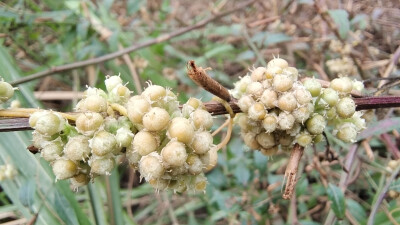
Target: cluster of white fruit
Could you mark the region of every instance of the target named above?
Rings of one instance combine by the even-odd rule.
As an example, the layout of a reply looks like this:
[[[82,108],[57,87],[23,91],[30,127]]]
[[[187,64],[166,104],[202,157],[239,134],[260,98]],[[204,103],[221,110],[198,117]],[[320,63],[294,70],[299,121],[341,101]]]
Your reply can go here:
[[[142,94],[131,97],[131,92],[122,82],[119,76],[110,76],[105,81],[107,92],[96,88],[88,88],[83,99],[77,104],[75,126],[69,125],[67,120],[59,113],[45,110],[33,113],[30,117],[29,124],[35,129],[33,133],[33,143],[40,151],[43,158],[51,163],[56,179],[69,179],[75,188],[86,184],[97,175],[108,175],[114,167],[117,157],[125,155],[131,166],[139,170],[142,176],[153,186],[158,189],[170,188],[180,192],[187,190],[204,190],[207,182],[203,172],[216,164],[217,154],[210,131],[213,121],[210,113],[206,111],[200,100],[192,98],[180,110],[176,95],[169,90],[157,85],[150,85]]]
[[[346,142],[353,142],[357,133],[365,127],[365,122],[361,117],[361,113],[355,113],[355,102],[349,97],[353,88],[358,90],[363,88],[362,82],[352,81],[346,77],[336,79],[331,82],[330,88],[322,88],[320,83],[314,79],[308,79],[303,83],[298,80],[298,72],[296,68],[288,66],[286,61],[278,57],[268,62],[267,67],[259,67],[253,70],[250,75],[246,75],[238,81],[232,91],[232,95],[238,99],[238,105],[243,112],[236,120],[240,127],[244,142],[252,149],[257,149],[266,155],[272,155],[276,153],[280,145],[283,150],[290,149],[296,143],[305,146],[321,141],[327,123],[334,123],[337,129],[336,136]]]
[[[151,184],[154,188],[163,190],[168,188],[178,192],[182,192],[187,190],[202,191],[205,189],[207,182],[203,172],[211,168],[216,164],[217,156],[217,152],[213,143],[213,138],[209,130],[213,124],[213,119],[210,113],[205,110],[203,103],[199,100],[191,97],[185,105],[180,110],[176,95],[169,90],[157,85],[151,85],[142,94],[132,97],[126,105],[128,118],[132,122],[139,132],[135,134],[132,143],[127,149],[127,157],[132,167],[138,168],[142,177]]]

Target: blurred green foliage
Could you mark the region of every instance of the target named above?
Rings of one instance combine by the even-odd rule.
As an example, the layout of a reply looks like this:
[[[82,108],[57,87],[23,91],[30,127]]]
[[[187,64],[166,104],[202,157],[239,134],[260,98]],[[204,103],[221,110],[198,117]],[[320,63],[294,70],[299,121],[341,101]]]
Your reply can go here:
[[[327,132],[329,146],[337,155],[339,160],[330,162],[324,157],[327,141],[307,150],[300,165],[295,199],[291,201],[283,200],[281,196],[288,153],[282,152],[270,159],[256,151],[249,151],[240,139],[239,129],[235,128],[233,136],[228,146],[219,152],[218,166],[207,174],[208,184],[206,193],[193,194],[156,193],[149,185],[140,182],[136,172],[132,190],[128,188],[130,168],[124,163],[109,177],[102,178],[75,192],[70,191],[68,182],[56,182],[49,166],[37,156],[26,150],[31,138],[29,132],[0,133],[0,162],[15,166],[18,173],[13,180],[1,181],[0,213],[12,213],[9,217],[0,217],[0,222],[22,219],[31,220],[37,214],[36,224],[172,224],[174,219],[183,224],[366,224],[371,208],[380,194],[390,172],[386,167],[392,156],[379,135],[399,129],[398,117],[375,122],[361,135],[359,140],[371,137],[369,143],[375,152],[375,161],[367,158],[361,145],[356,152],[356,158],[349,168],[344,168],[350,146],[335,139]],[[119,46],[125,47],[151,39],[209,17],[214,13],[209,9],[224,10],[234,5],[234,1],[210,1],[204,2],[161,0],[129,0],[123,1],[101,0],[95,1],[7,0],[0,3],[0,76],[7,81],[15,81],[24,76],[56,66],[97,57],[119,50]],[[326,60],[341,56],[329,49],[329,41],[335,39],[333,32],[324,30],[325,25],[314,11],[313,1],[261,2],[207,25],[204,29],[194,30],[171,40],[130,53],[129,56],[144,87],[146,81],[172,88],[183,102],[192,96],[208,101],[212,96],[196,86],[186,75],[186,62],[193,59],[201,67],[212,67],[208,74],[230,89],[237,77],[245,75],[249,70],[278,55],[298,67],[303,75],[321,77],[313,63],[320,66],[332,80],[335,76],[325,65]],[[399,43],[399,30],[383,24],[381,20],[391,21],[390,13],[371,2],[373,10],[360,8],[351,12],[332,0],[328,14],[337,27],[341,37],[349,43],[366,42],[371,48],[358,44],[353,46],[363,61],[387,59]],[[20,85],[15,98],[21,101],[23,107],[43,107],[58,110],[71,111],[74,106],[69,102],[41,102],[34,98],[33,91],[68,90],[84,90],[86,84],[104,88],[103,81],[106,75],[120,74],[131,90],[137,91],[130,69],[121,57],[89,68],[81,68]],[[387,197],[375,218],[375,224],[390,224],[394,221],[400,221],[399,200]],[[376,66],[366,72],[370,79],[380,74]],[[399,177],[388,189],[399,191]],[[215,119],[217,128],[226,118],[220,116]],[[274,16],[279,16],[268,22],[258,22]],[[40,86],[42,82],[50,82],[45,88]],[[396,1],[385,1],[389,7]],[[371,55],[374,47],[379,53]],[[217,135],[215,144],[223,137]],[[78,82],[73,76],[74,71],[78,76]],[[397,67],[393,73],[400,74]],[[397,117],[396,112],[389,117]]]

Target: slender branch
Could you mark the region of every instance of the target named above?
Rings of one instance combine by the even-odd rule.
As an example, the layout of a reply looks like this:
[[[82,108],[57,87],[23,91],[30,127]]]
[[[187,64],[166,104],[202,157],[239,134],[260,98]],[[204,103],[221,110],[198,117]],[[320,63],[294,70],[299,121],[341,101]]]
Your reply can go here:
[[[369,225],[373,225],[374,223],[375,216],[378,210],[379,206],[382,202],[390,186],[390,185],[400,171],[400,167],[398,167],[391,175],[390,177],[386,182],[385,186],[381,189],[378,197],[376,201],[372,207],[371,211],[367,224]]]
[[[400,96],[383,96],[379,97],[369,97],[353,98],[357,106],[355,110],[361,110],[383,108],[400,107]],[[0,110],[0,127],[0,132],[16,131],[21,130],[27,130],[31,129],[28,122],[27,116],[23,116],[24,118],[19,117],[14,115],[14,114],[6,116],[1,114],[4,110]],[[226,108],[220,103],[216,102],[208,102],[204,104],[208,111],[214,115],[220,115],[227,114]],[[237,100],[233,98],[229,103],[234,113],[240,113],[241,111],[237,104]],[[24,113],[24,115],[28,115],[28,113]]]
[[[289,199],[293,196],[294,190],[296,186],[297,181],[296,177],[298,169],[298,166],[304,151],[304,147],[303,147],[296,143],[293,148],[291,152],[289,161],[287,167],[286,166],[285,176],[287,180],[285,188],[283,195],[282,194],[283,199]]]
[[[215,80],[208,76],[206,72],[207,69],[203,69],[202,67],[198,67],[196,66],[194,61],[190,60],[187,65],[188,71],[188,76],[198,85],[202,87],[209,92],[215,95],[228,102],[232,99],[231,98],[229,91],[219,83]]]
[[[232,13],[236,11],[241,10],[255,2],[257,0],[250,0],[231,9],[224,12],[203,20],[193,25],[183,28],[177,30],[160,36],[154,39],[149,40],[142,43],[136,44],[131,46],[109,54],[104,55],[99,57],[86,60],[63,65],[59,66],[51,67],[50,69],[33,74],[9,83],[14,86],[16,85],[53,74],[91,65],[100,63],[122,56],[125,54],[147,47],[156,44],[163,42],[193,30],[201,28],[211,22],[221,18]]]

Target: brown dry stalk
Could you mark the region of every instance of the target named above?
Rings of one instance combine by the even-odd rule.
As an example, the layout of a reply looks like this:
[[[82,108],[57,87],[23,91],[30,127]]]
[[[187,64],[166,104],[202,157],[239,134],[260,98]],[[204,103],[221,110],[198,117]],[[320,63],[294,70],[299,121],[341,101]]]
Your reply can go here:
[[[190,60],[187,65],[188,72],[187,70],[187,72],[189,77],[198,85],[202,87],[209,92],[215,95],[228,102],[232,99],[231,98],[229,91],[219,83],[206,74],[206,70],[208,69],[204,69],[201,67],[197,67],[194,61]]]
[[[296,186],[297,181],[296,177],[298,169],[298,166],[304,151],[304,147],[303,147],[296,143],[293,148],[291,152],[288,164],[286,168],[285,175],[285,177],[287,180],[283,195],[282,194],[283,199],[289,199],[293,196],[294,190]]]

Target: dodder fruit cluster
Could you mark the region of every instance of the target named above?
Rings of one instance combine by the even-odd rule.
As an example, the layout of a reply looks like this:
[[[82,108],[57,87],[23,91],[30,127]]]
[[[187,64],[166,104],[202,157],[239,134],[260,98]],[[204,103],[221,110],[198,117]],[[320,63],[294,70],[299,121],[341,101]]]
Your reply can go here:
[[[127,149],[127,157],[132,167],[138,168],[143,178],[151,184],[154,188],[163,190],[168,188],[178,192],[182,192],[187,190],[204,191],[206,186],[207,181],[203,171],[211,168],[216,164],[217,154],[213,144],[213,138],[209,130],[213,124],[213,119],[210,113],[206,111],[202,102],[192,97],[180,110],[176,95],[167,89],[156,85],[151,85],[142,94],[131,98],[126,105],[128,117],[138,131],[135,135],[131,144]]]
[[[131,91],[123,84],[119,76],[111,76],[105,80],[107,92],[99,89],[89,87],[85,93],[85,97],[76,105],[77,114],[75,126],[71,126],[65,118],[59,113],[50,111],[40,111],[32,114],[29,121],[30,125],[35,129],[33,133],[33,145],[39,149],[43,158],[51,163],[56,179],[69,179],[75,188],[87,184],[90,180],[99,175],[109,175],[117,161],[116,157],[125,155],[132,167],[139,170],[141,174],[155,189],[164,189],[169,188],[179,192],[187,190],[204,190],[207,182],[203,170],[209,169],[216,164],[217,155],[210,130],[213,123],[211,114],[206,111],[200,99],[191,98],[180,110],[176,95],[169,90],[157,85],[150,85],[142,94],[131,97]]]
[[[298,72],[296,68],[288,66],[286,61],[278,57],[268,62],[267,67],[259,67],[253,70],[250,75],[246,75],[237,82],[232,92],[233,96],[238,98],[238,105],[243,112],[236,121],[241,128],[241,134],[247,146],[253,149],[258,149],[264,154],[269,156],[275,154],[280,147],[285,150],[290,149],[296,143],[305,146],[321,141],[323,138],[322,134],[327,124],[333,124],[338,129],[334,132],[339,139],[348,142],[354,141],[356,135],[365,125],[365,121],[360,117],[362,113],[355,113],[355,102],[350,98],[350,92],[354,89],[359,90],[363,88],[362,82],[352,81],[346,77],[333,80],[330,88],[323,89],[320,83],[313,79],[308,79],[303,83],[298,80]]]

